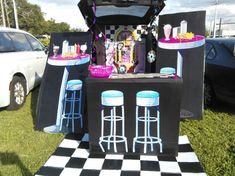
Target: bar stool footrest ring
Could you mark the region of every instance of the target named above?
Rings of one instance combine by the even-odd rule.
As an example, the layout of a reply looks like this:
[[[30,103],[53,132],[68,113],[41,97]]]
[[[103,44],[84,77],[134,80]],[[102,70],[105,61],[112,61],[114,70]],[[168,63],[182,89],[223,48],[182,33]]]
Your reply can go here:
[[[162,140],[160,138],[156,137],[151,137],[153,136],[146,137],[147,141],[145,143],[144,139],[145,141],[145,137],[143,136],[139,136],[141,137],[136,137],[134,138],[134,142],[143,144],[147,143],[145,144],[153,144],[162,143]]]
[[[62,115],[62,119],[81,119],[82,117],[82,115],[78,113],[66,113]]]
[[[80,98],[74,98],[76,99],[70,98],[66,98],[65,101],[67,102],[71,102],[69,103],[76,101],[80,101]]]
[[[125,142],[127,141],[127,138],[123,136],[117,135],[115,137],[112,135],[107,135],[109,136],[104,136],[99,138],[99,141],[102,142],[118,143]],[[116,138],[115,142],[114,139],[114,138]],[[112,141],[111,139],[112,137]]]
[[[147,117],[142,116],[138,116],[140,117],[137,117],[138,121],[145,122]],[[157,122],[158,121],[158,117],[149,117],[149,121],[152,122]]]
[[[121,116],[115,116],[115,120],[110,117],[112,116],[104,116],[103,119],[105,121],[119,121],[123,120],[123,117]]]

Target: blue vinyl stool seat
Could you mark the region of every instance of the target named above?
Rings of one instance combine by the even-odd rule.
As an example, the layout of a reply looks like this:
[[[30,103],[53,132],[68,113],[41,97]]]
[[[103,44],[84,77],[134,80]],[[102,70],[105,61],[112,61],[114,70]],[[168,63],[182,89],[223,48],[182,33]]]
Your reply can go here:
[[[103,91],[101,94],[101,102],[102,106],[101,113],[101,136],[99,139],[99,145],[103,152],[105,152],[105,151],[102,144],[104,142],[108,144],[108,150],[110,150],[110,143],[113,143],[114,147],[114,152],[116,153],[117,152],[117,148],[116,144],[119,143],[124,142],[125,144],[125,151],[128,152],[127,143],[127,139],[125,136],[125,131],[124,104],[124,99],[123,94],[121,91],[115,90],[106,90],[108,91]],[[117,134],[117,122],[120,121],[121,123],[121,134]],[[105,122],[109,122],[109,130],[110,130],[108,134],[105,134],[105,126]],[[117,115],[116,108],[121,107],[121,115]],[[111,112],[107,115],[105,115],[105,110]]]
[[[148,152],[147,151],[147,145],[150,144],[151,146],[151,151],[153,151],[153,144],[159,144],[160,146],[160,153],[162,153],[162,141],[160,137],[160,119],[159,104],[159,100],[160,96],[158,92],[150,90],[143,90],[145,91],[141,91],[137,92],[136,97],[136,131],[135,136],[133,140],[133,152],[135,152],[135,143],[144,144],[144,153]],[[157,134],[152,136],[151,131],[151,123],[153,123],[156,122]],[[156,108],[157,112],[156,116],[151,116],[150,112],[150,108]],[[140,134],[139,129],[139,125],[141,125],[141,123],[144,123],[144,134]],[[142,117],[140,114],[140,108],[144,108],[144,114]]]
[[[160,69],[160,73],[171,74],[175,74],[176,73],[176,69],[171,67],[164,67]]]
[[[66,89],[64,98],[63,111],[62,116],[60,124],[60,132],[62,129],[64,120],[67,120],[67,126],[68,128],[69,124],[70,119],[72,122],[72,132],[74,132],[74,120],[76,119],[80,119],[80,125],[82,129],[83,127],[83,121],[81,111],[81,107],[82,89],[82,84],[83,84],[81,80],[70,80],[67,82]]]

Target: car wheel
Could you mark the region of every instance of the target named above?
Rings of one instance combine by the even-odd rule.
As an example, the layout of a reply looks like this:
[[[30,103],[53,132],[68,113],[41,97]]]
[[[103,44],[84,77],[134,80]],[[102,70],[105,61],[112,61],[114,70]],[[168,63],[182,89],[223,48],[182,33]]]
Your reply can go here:
[[[22,78],[18,76],[14,76],[10,85],[10,104],[7,108],[7,110],[16,110],[23,106],[24,102],[25,104],[26,96],[26,87],[25,80]]]
[[[210,83],[206,82],[204,84],[204,104],[205,108],[209,107],[213,107],[215,105],[215,101],[216,97],[213,89]]]

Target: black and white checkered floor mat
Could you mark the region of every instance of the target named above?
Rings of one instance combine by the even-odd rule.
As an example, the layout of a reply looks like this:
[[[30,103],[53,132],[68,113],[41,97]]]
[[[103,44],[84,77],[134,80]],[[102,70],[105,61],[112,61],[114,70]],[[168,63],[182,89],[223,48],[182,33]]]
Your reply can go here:
[[[89,138],[88,134],[83,135],[73,134],[68,134],[56,150],[44,165],[34,174],[37,176],[166,176],[171,175],[192,176],[207,176],[203,169],[201,165],[188,140],[187,136],[179,136],[179,152],[177,157],[164,157],[144,155],[118,154],[89,154]]]

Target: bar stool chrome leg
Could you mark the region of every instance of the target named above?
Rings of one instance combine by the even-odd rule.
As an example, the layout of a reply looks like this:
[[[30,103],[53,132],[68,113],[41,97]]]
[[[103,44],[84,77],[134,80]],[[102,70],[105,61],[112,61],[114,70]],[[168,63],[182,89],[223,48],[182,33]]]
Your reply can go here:
[[[146,153],[147,149],[147,136],[148,138],[147,131],[147,123],[148,119],[147,121],[148,118],[147,113],[147,109],[145,106],[144,111],[145,109],[145,114],[144,115],[146,116],[143,116],[147,118],[144,122],[144,153]]]
[[[128,149],[127,143],[127,139],[125,136],[125,131],[124,110],[124,106],[123,93],[120,91],[112,90],[102,91],[101,98],[102,107],[101,114],[101,135],[99,139],[99,145],[102,151],[105,152],[102,142],[107,143],[107,148],[109,151],[111,147],[110,145],[112,142],[114,149],[115,154],[117,151],[117,143],[121,143],[124,142],[125,144],[125,150],[127,153]],[[109,122],[109,131],[108,135],[105,135],[105,129],[104,129],[106,125],[103,123],[108,122]],[[121,124],[121,132],[117,132],[117,124],[120,120],[121,121],[120,126]],[[107,116],[106,116],[104,111],[105,107],[110,108],[109,113],[111,113]],[[121,106],[121,116],[117,114],[117,108]]]
[[[122,136],[125,136],[125,117],[124,119],[125,115],[124,110],[124,106],[120,107],[122,108]],[[123,141],[125,142],[125,151],[128,152],[127,140]]]
[[[159,102],[159,93],[155,91],[151,91],[147,90],[145,91],[141,91],[137,93],[136,98],[137,105],[136,106],[136,125],[135,136],[133,139],[133,152],[135,152],[135,144],[137,143],[144,144],[144,153],[147,153],[147,148],[148,144],[150,144],[151,150],[152,153],[154,150],[153,145],[155,144],[159,144],[160,148],[160,153],[162,153],[162,142],[160,136],[160,121]],[[157,133],[155,136],[151,134],[151,124],[153,123],[157,123]],[[156,117],[151,116],[150,109],[151,108],[157,108],[157,112]],[[144,131],[142,135],[140,134],[139,130],[139,126],[141,122],[143,123],[144,127]],[[139,113],[140,107],[144,108],[144,116],[139,115]]]
[[[82,102],[81,104],[82,100],[82,90],[81,88],[79,96],[79,100],[80,100],[78,113],[81,115],[80,121],[80,125],[83,130],[83,123],[82,112],[81,108]],[[76,97],[76,96],[75,95],[75,97]]]
[[[135,137],[133,139],[133,151],[135,154],[135,145],[136,137],[139,136],[138,133],[138,114],[139,108],[140,107],[136,106],[136,121],[135,125],[136,123],[136,128]]]
[[[75,130],[75,125],[74,123],[75,119],[79,119],[81,123],[80,124],[81,128],[83,128],[81,109],[82,87],[82,81],[80,80],[69,80],[67,83],[66,87],[66,91],[64,97],[63,109],[62,116],[60,120],[60,131],[62,131],[63,121],[64,120],[66,120],[66,125],[68,128],[69,124],[69,123],[71,119],[72,127],[72,132],[76,131]],[[69,112],[67,109],[67,104],[70,104]],[[76,98],[77,92],[79,92],[79,98]],[[76,111],[76,102],[78,104],[78,108]]]
[[[102,108],[101,113],[101,136],[99,140],[99,145],[103,152],[105,152],[105,151],[102,145],[102,142],[104,134],[104,129],[103,131],[104,127],[104,119],[103,121],[104,117],[104,108]]]
[[[161,112],[157,111],[158,120],[157,127],[157,136],[160,136],[160,113]],[[159,143],[160,147],[160,153],[164,152],[163,151],[163,148],[161,140]]]
[[[76,101],[72,101],[72,112],[71,117],[72,115],[71,119],[72,117],[71,121],[72,119],[72,130],[74,133],[74,112],[75,106],[75,102]],[[75,99],[76,95],[76,92],[73,92],[72,95],[72,99],[76,100]],[[79,104],[80,104],[80,103],[79,102]]]
[[[116,139],[116,107],[113,107],[113,138],[114,150],[115,154],[117,152]]]

